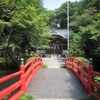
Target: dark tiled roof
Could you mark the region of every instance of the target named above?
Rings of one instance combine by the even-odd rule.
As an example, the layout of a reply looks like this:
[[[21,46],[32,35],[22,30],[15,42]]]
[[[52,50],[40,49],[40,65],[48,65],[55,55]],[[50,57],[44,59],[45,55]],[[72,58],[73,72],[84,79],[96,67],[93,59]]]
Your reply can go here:
[[[50,34],[55,35],[61,36],[62,37],[66,39],[67,37],[68,39],[68,33],[67,29],[54,29],[50,31]]]

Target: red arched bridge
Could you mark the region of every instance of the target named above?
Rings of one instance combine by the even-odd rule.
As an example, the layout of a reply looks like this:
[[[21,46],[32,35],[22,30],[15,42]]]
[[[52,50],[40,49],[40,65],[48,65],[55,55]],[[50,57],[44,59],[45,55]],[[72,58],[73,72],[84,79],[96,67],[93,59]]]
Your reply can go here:
[[[50,69],[42,68],[43,62],[42,63],[42,58],[38,57],[34,58],[24,65],[23,66],[23,61],[22,64],[20,67],[20,71],[17,72],[2,78],[0,78],[0,86],[3,88],[0,88],[0,100],[4,100],[2,99],[7,98],[6,100],[18,100],[21,95],[27,92],[28,93],[38,97],[39,98],[41,98],[37,100],[44,100],[43,98],[47,98],[49,99],[48,100],[52,98],[58,98],[54,100],[75,100],[76,100],[80,97],[86,95],[88,93],[93,95],[99,100],[100,100],[100,84],[99,82],[95,80],[95,76],[100,77],[100,73],[96,72],[93,70],[93,66],[89,66],[78,59],[73,57],[69,57],[65,59],[65,61],[66,69]],[[84,88],[81,86],[84,86],[85,87],[85,91]],[[34,79],[31,78],[35,77],[34,78]],[[7,85],[5,84],[8,83]],[[37,71],[37,75],[36,73]],[[31,81],[31,85],[30,83]],[[82,85],[81,84],[82,82]],[[87,90],[87,93],[86,92]]]

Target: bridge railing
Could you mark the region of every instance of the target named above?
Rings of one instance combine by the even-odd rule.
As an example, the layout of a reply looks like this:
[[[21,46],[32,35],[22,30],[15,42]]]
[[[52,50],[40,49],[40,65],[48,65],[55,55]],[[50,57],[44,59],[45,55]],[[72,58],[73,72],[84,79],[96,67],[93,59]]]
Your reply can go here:
[[[0,90],[0,100],[4,100],[2,99],[6,98],[6,100],[18,100],[18,99],[21,95],[25,93],[28,86],[35,74],[42,66],[42,58],[38,57],[34,58],[24,65],[23,61],[21,62],[20,71],[17,72],[2,78],[0,78],[0,85],[5,86],[4,84],[8,82],[9,80],[11,83],[13,83]],[[11,82],[13,78],[14,79],[16,79],[12,81],[14,82]]]
[[[96,72],[93,70],[93,66],[92,65],[88,65],[84,63],[78,59],[74,57],[70,57],[66,58],[66,59],[65,63],[67,68],[71,69],[77,76],[84,86],[88,92],[89,93],[93,95],[99,99],[97,100],[100,100],[100,82],[96,81],[95,78],[96,77],[100,77],[100,73]]]

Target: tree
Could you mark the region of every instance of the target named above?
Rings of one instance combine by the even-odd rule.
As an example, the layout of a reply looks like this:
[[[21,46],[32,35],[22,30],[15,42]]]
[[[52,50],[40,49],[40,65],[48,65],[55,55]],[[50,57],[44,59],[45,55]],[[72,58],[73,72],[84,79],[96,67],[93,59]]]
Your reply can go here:
[[[69,50],[71,55],[76,56],[82,56],[88,58],[92,57],[93,59],[93,63],[95,66],[99,66],[100,64],[100,53],[99,55],[100,51],[100,42],[99,44],[100,38],[100,13],[99,15],[100,11],[100,4],[99,0],[82,0],[78,2],[70,2],[70,32],[73,35],[70,35],[70,46]],[[63,28],[67,26],[65,23],[66,21],[66,6],[67,4],[65,3],[61,5],[61,7],[56,10],[57,16],[57,21],[61,21],[61,25],[64,25],[60,27]],[[62,19],[64,20],[62,22],[61,18]]]
[[[70,40],[70,46],[69,50],[70,56],[76,56],[74,57],[83,56],[84,58],[84,51],[82,47],[83,43],[82,45],[82,37],[80,35],[73,33],[72,33],[70,37],[71,37]]]
[[[26,49],[34,48],[38,48],[48,44],[49,39],[48,41],[49,36],[47,36],[48,30],[49,29],[47,25],[48,17],[46,13],[45,14],[45,9],[43,7],[42,0],[31,0],[33,1],[26,0],[22,1],[24,0],[1,0],[0,5],[0,26],[3,26],[1,27],[0,28],[0,48],[4,50],[6,53],[7,54],[6,59],[11,58],[17,65],[19,59],[16,60],[16,57],[19,57],[20,54],[24,53]],[[44,42],[40,42],[43,40],[44,40]]]
[[[60,6],[61,7],[55,10],[56,12],[56,16],[57,14],[56,19],[56,24],[59,23],[60,23],[60,28],[66,28],[67,26],[67,18],[66,20],[67,16],[67,10],[66,12],[67,8],[67,2],[64,3]]]
[[[47,10],[46,12],[48,17],[48,22],[47,23],[49,24],[47,24],[51,29],[57,27],[56,20],[55,16],[56,17],[57,16],[55,12],[56,11],[51,10]]]

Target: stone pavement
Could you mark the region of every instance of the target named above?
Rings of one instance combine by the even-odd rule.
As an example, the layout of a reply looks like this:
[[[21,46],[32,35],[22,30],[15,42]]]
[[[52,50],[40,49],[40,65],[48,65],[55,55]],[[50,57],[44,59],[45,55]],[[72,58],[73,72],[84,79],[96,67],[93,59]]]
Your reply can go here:
[[[54,57],[56,58],[53,57],[51,58],[43,58],[43,63],[47,65],[48,68],[61,68],[59,67],[63,64],[65,64],[65,58],[58,58]]]
[[[72,71],[68,69],[60,68],[61,67],[57,66],[61,64],[65,62],[61,59],[54,59],[52,60],[51,58],[47,58],[47,60],[45,57],[44,63],[46,63],[47,64],[49,68],[43,68],[39,70],[29,86],[28,90],[27,88],[27,93],[33,95],[36,99],[37,100],[78,100],[78,98],[82,97],[87,94],[87,93],[76,76]]]

